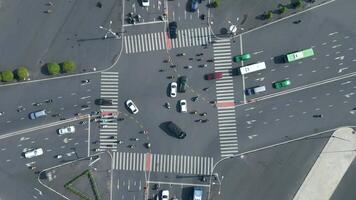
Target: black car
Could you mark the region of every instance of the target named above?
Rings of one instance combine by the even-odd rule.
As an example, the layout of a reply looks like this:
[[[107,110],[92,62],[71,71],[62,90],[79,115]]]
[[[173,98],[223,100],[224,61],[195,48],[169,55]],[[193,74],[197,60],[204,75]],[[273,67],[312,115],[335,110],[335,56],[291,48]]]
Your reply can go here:
[[[173,134],[179,139],[183,139],[185,138],[187,134],[180,128],[174,123],[170,121],[167,123],[167,127],[169,131]]]
[[[103,99],[96,99],[95,102],[96,105],[101,105],[108,106],[112,105],[112,101],[111,100]]]
[[[173,22],[170,22],[169,25],[169,37],[172,39],[176,39],[177,37],[177,24],[174,20]]]
[[[187,87],[187,78],[186,76],[182,76],[180,77],[178,83],[179,81],[178,91],[181,92],[185,92]]]

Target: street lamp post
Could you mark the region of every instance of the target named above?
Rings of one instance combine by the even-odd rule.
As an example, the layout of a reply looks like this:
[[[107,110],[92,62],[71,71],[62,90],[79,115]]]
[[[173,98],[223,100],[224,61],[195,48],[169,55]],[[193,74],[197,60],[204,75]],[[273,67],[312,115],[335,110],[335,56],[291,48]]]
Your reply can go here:
[[[110,27],[106,28],[102,26],[99,26],[99,28],[106,31],[106,33],[103,39],[107,39],[109,33],[113,35],[116,39],[120,39],[120,38],[116,33],[112,31],[111,27],[112,23],[112,22],[110,19],[109,26]]]

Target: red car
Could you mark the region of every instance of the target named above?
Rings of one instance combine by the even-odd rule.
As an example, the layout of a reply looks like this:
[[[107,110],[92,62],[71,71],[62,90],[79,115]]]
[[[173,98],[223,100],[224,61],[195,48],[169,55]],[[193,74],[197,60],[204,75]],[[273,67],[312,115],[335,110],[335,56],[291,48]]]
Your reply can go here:
[[[205,79],[208,80],[219,79],[223,77],[223,72],[216,72],[208,74],[205,75]]]

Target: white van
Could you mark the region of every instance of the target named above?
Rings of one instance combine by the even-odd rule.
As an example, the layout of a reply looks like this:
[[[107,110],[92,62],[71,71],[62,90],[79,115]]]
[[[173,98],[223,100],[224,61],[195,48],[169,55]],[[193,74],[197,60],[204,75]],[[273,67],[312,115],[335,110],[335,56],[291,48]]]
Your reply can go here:
[[[30,119],[35,119],[41,117],[43,117],[47,115],[46,110],[41,110],[39,111],[38,111],[30,113]]]
[[[266,91],[266,87],[264,86],[256,86],[254,87],[248,88],[245,90],[245,94],[247,95],[251,95]]]
[[[75,131],[75,127],[73,126],[70,126],[66,127],[58,129],[58,134],[61,135],[69,133],[74,133]]]
[[[25,152],[24,156],[26,157],[24,158],[32,158],[38,156],[43,155],[43,150],[42,148],[38,148],[36,149],[35,149]]]

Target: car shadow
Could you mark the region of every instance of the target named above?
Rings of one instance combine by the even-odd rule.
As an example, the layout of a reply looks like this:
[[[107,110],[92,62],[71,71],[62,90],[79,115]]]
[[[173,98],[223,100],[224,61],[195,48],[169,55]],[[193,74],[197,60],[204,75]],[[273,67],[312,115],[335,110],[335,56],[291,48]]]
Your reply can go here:
[[[167,122],[162,122],[159,126],[160,129],[162,130],[168,135],[172,137],[177,137],[173,134],[175,133],[173,133],[168,129],[168,125],[170,121],[165,121]]]
[[[280,56],[275,56],[273,59],[274,63],[276,64],[280,64],[285,63],[285,59],[283,58],[286,56],[282,55],[278,55]]]

